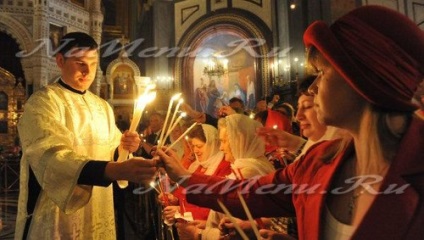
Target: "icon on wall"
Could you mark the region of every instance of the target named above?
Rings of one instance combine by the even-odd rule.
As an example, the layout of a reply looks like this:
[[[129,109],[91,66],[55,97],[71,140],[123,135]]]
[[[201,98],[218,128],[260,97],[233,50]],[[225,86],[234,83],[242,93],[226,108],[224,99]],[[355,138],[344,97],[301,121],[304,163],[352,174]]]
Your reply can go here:
[[[60,39],[64,36],[65,32],[65,27],[50,23],[49,26],[49,32],[50,46],[50,50],[52,51],[56,50],[59,45]]]

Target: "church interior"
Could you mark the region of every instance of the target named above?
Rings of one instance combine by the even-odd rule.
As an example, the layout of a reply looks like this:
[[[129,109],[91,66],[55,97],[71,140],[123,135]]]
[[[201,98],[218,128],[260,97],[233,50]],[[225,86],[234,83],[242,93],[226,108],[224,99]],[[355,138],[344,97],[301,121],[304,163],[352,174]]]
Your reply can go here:
[[[95,79],[89,90],[107,101],[113,109],[116,119],[128,124],[133,117],[134,101],[151,83],[156,85],[157,96],[146,110],[165,112],[172,95],[181,92],[185,102],[196,110],[214,115],[219,107],[228,105],[228,100],[234,97],[242,99],[247,113],[254,112],[257,101],[279,95],[280,100],[296,106],[297,101],[296,92],[297,82],[307,74],[305,62],[305,50],[302,37],[307,26],[316,20],[323,20],[329,23],[353,9],[365,5],[382,5],[403,13],[424,30],[424,0],[200,0],[0,0],[0,112],[0,239],[13,239],[19,182],[20,143],[16,125],[25,108],[26,99],[46,85],[56,81],[61,74],[56,65],[55,58],[61,36],[71,32],[79,31],[87,33],[100,44],[100,60]],[[145,234],[152,226],[144,222],[150,217],[141,215],[126,221],[122,229],[126,229],[124,233],[118,231],[119,239],[151,239],[151,235]],[[210,90],[214,87],[216,94],[209,98],[208,106],[201,103],[201,94]],[[159,235],[155,239],[165,239]]]

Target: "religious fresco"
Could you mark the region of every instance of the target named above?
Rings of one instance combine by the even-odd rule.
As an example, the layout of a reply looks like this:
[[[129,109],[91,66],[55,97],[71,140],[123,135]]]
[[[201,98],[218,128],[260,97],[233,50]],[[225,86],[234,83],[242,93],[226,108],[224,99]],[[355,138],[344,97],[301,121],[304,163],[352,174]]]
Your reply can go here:
[[[194,62],[193,81],[193,93],[195,100],[195,106],[192,106],[198,111],[205,112],[213,116],[217,117],[217,111],[221,106],[228,105],[230,99],[234,97],[240,98],[244,103],[247,110],[255,108],[256,98],[256,86],[257,82],[255,70],[255,59],[244,49],[236,51],[231,47],[232,43],[242,40],[242,38],[233,34],[224,34],[215,35],[204,41],[199,47],[200,50]],[[250,52],[254,52],[252,48]]]

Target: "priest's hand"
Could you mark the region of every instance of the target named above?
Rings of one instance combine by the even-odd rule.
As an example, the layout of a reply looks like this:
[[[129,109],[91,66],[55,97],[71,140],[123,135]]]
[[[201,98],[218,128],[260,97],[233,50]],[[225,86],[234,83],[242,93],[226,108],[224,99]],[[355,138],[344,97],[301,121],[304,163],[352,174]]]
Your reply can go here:
[[[105,171],[104,175],[106,179],[113,181],[120,180],[125,180],[137,183],[143,183],[147,185],[153,180],[155,176],[158,169],[156,166],[157,164],[155,161],[149,160],[139,157],[136,157],[120,162],[108,162]]]
[[[139,147],[141,140],[139,134],[136,132],[129,132],[127,129],[122,135],[121,139],[120,148],[126,149],[127,150],[131,153],[137,151],[137,150]]]

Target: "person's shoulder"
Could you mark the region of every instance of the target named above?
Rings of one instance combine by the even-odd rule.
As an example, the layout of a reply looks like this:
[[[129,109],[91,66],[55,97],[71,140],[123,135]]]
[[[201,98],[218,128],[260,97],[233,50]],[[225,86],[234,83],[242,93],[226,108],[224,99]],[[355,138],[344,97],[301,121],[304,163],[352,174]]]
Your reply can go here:
[[[59,89],[56,83],[53,83],[43,86],[32,94],[29,98],[27,102],[36,101],[34,100],[41,99],[47,99],[52,98],[52,96],[56,95],[57,91],[59,91]]]
[[[335,139],[333,140],[327,140],[319,142],[311,146],[301,158],[302,159],[298,160],[302,162],[298,165],[307,165],[316,164],[320,165],[329,163],[330,162],[326,160],[327,156],[332,155],[329,153],[333,152],[335,153],[339,147],[342,142],[342,139]]]
[[[233,164],[233,168],[241,170],[240,171],[244,178],[249,178],[260,175],[265,175],[275,170],[272,164],[265,158],[243,158],[239,159],[236,159],[234,163]]]

